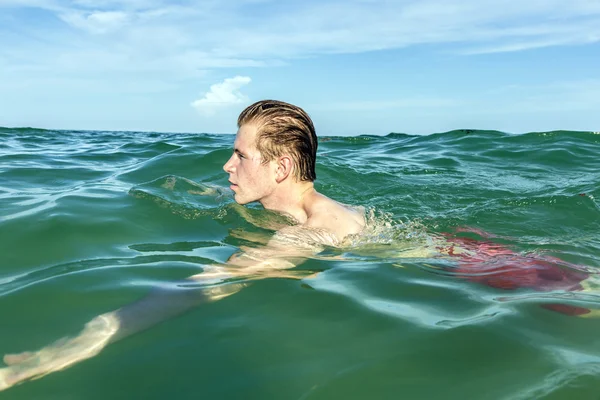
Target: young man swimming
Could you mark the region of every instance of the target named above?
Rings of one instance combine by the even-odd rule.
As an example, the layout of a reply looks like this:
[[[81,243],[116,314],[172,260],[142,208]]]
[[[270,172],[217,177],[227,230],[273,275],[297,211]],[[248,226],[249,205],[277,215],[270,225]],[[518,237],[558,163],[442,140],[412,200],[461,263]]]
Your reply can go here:
[[[38,351],[5,356],[4,361],[8,366],[0,369],[0,391],[16,384],[63,369],[97,354],[108,344],[154,325],[166,319],[180,314],[201,303],[218,300],[235,293],[245,286],[248,281],[270,277],[303,278],[302,274],[293,274],[288,270],[319,251],[324,246],[340,246],[348,236],[360,233],[366,223],[362,212],[343,205],[317,192],[314,187],[317,140],[313,123],[307,113],[299,107],[279,101],[265,100],[251,105],[241,113],[232,156],[223,167],[228,174],[235,201],[240,204],[259,202],[264,208],[285,214],[298,223],[279,230],[264,247],[244,251],[234,255],[223,265],[206,266],[202,273],[188,278],[201,286],[185,290],[157,291],[137,302],[97,317],[88,323],[78,336],[61,340]],[[243,277],[243,281],[230,281],[217,285],[213,284],[234,277]]]
[[[317,144],[318,143],[313,124],[309,116],[301,108],[280,101],[266,100],[255,103],[242,112],[238,120],[238,130],[234,144],[233,154],[224,166],[224,170],[228,173],[235,200],[239,205],[257,201],[266,209],[281,212],[293,217],[301,227],[320,230],[328,237],[327,244],[338,245],[349,235],[359,233],[364,225],[364,215],[341,204],[317,192],[314,187]]]

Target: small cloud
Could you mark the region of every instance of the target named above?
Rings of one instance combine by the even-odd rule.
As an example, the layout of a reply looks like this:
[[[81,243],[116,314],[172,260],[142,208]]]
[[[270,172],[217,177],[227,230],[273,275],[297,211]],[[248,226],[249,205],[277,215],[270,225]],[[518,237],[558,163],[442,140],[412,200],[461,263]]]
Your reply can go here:
[[[96,34],[102,34],[117,30],[122,27],[128,22],[129,18],[125,12],[111,11],[103,12],[97,11],[89,13],[73,12],[60,15],[61,19],[73,27],[84,30]]]
[[[219,109],[246,102],[248,101],[248,97],[240,92],[239,89],[251,82],[251,78],[243,76],[234,76],[236,77],[226,79],[221,83],[215,84],[210,87],[210,91],[205,94],[203,98],[194,101],[190,104],[200,112],[206,115],[214,115],[217,111]]]

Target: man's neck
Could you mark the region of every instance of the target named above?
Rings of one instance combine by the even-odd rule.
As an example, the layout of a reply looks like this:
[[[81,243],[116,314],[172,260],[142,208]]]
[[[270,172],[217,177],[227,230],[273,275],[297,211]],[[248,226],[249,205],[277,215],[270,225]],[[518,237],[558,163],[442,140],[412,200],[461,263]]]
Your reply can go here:
[[[267,198],[262,200],[261,203],[265,209],[271,210],[290,215],[301,224],[305,223],[309,216],[308,215],[306,209],[306,199],[310,196],[316,193],[312,182],[294,182],[287,185],[283,185],[277,188],[277,190]]]

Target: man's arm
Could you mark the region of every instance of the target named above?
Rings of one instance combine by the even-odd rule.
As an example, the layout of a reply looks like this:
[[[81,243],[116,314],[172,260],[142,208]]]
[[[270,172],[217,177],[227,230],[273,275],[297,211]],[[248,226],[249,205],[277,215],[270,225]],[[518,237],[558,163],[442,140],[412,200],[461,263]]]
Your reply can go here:
[[[207,268],[201,273],[187,278],[198,282],[213,283],[233,278],[244,278],[246,281],[274,277],[301,279],[307,276],[302,271],[296,272],[291,269],[322,250],[320,232],[297,226],[292,226],[279,230],[264,247],[254,248],[242,246],[239,253],[232,255],[225,265],[213,265]]]
[[[0,391],[27,380],[39,378],[50,373],[64,369],[78,362],[97,355],[107,345],[128,336],[151,327],[165,320],[181,314],[200,304],[217,301],[238,292],[252,281],[262,279],[275,277],[301,279],[310,275],[309,271],[288,271],[314,254],[319,248],[308,246],[302,246],[282,240],[276,236],[264,248],[248,249],[231,257],[226,264],[208,266],[203,273],[191,277],[182,284],[170,289],[156,289],[144,298],[117,310],[100,315],[91,320],[76,337],[62,339],[37,351],[5,356],[4,361],[7,367],[0,369]]]

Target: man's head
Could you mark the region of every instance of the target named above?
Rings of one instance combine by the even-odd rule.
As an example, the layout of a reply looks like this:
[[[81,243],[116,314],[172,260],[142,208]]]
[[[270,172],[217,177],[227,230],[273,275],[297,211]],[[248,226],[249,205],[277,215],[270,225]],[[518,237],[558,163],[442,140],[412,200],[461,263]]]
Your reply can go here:
[[[316,177],[315,167],[318,142],[313,123],[307,113],[299,107],[281,101],[269,100],[262,100],[251,105],[242,112],[238,119],[238,129],[247,124],[251,124],[257,127],[256,146],[265,163],[283,155],[287,154],[294,160],[294,171],[293,176],[299,181],[314,181]]]
[[[234,145],[234,153],[224,166],[224,170],[230,174],[231,187],[235,194],[235,199],[240,205],[259,200],[264,206],[278,190],[279,183],[285,182],[295,185],[316,180],[315,164],[317,140],[313,124],[309,116],[300,108],[280,101],[264,100],[251,105],[242,112],[238,120],[238,131]]]

